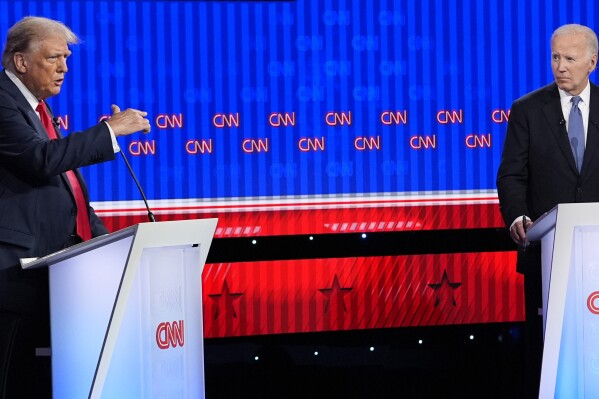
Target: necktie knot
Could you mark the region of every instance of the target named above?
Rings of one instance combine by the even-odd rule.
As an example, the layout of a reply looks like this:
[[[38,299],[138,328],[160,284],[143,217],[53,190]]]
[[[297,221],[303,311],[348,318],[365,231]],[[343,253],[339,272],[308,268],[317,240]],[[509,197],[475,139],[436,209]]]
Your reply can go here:
[[[579,96],[573,96],[571,100],[573,108],[574,107],[578,107],[579,102],[581,101],[581,97]]]
[[[41,115],[42,111],[43,113],[47,113],[47,109],[45,103],[42,101],[40,101],[37,106],[36,109]]]

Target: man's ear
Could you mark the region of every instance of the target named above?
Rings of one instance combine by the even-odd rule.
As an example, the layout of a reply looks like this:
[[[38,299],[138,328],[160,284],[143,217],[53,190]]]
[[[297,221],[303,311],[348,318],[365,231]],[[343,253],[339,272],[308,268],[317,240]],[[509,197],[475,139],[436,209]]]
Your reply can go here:
[[[595,54],[591,57],[591,67],[589,73],[594,71],[596,69],[597,65],[598,56],[599,55]]]
[[[21,53],[15,53],[13,56],[13,60],[16,72],[23,74],[27,71],[27,62],[23,54]]]

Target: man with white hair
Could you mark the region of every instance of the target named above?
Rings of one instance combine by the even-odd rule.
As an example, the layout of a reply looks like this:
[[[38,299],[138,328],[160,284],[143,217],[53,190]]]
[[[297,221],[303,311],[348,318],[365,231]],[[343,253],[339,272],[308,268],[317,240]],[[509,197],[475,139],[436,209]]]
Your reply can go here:
[[[559,203],[599,202],[599,142],[599,87],[589,81],[589,75],[596,69],[598,56],[598,42],[596,34],[588,27],[576,24],[568,24],[556,29],[551,38],[551,65],[555,81],[518,99],[512,104],[502,157],[497,176],[497,186],[501,212],[513,240],[519,247],[517,270],[524,274],[526,309],[526,377],[529,388],[526,397],[538,397],[538,393],[543,346],[542,321],[539,310],[542,306],[541,283],[541,264],[540,245],[529,246],[526,237],[526,227],[539,217]]]

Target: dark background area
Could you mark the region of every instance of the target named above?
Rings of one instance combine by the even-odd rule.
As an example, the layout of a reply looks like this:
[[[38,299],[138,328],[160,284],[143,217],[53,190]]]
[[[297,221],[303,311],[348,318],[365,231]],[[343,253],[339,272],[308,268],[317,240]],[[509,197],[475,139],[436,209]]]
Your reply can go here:
[[[488,229],[464,229],[365,233],[366,237],[358,233],[304,235],[291,235],[245,238],[214,238],[207,259],[208,263],[272,260],[329,258],[339,257],[404,255],[425,254],[480,252],[513,251],[517,248],[510,238],[506,228],[490,228]]]

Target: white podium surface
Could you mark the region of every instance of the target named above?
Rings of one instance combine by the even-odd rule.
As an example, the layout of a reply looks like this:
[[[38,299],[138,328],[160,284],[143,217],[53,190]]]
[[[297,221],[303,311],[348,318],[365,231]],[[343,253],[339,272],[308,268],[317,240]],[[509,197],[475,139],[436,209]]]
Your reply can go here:
[[[49,266],[51,325],[53,398],[204,398],[203,336],[201,275],[218,219],[204,219],[140,224],[75,246],[29,263],[24,268]]]
[[[542,264],[544,347],[539,398],[599,398],[599,203],[584,203],[582,204],[560,204],[535,222],[529,230],[527,235],[530,241],[541,240]]]

